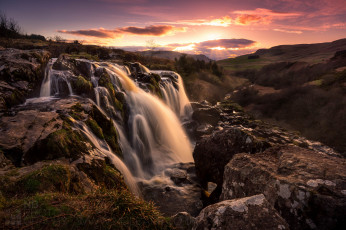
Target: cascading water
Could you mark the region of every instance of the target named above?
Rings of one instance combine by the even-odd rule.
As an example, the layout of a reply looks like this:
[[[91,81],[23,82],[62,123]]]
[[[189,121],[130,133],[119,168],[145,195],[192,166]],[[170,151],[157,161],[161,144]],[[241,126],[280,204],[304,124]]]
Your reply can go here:
[[[61,85],[62,83],[66,84],[67,87],[69,92],[69,95],[73,95],[73,92],[71,84],[69,79],[73,76],[73,73],[69,71],[63,71],[55,70],[52,68],[57,59],[58,58],[54,58],[49,61],[49,62],[45,70],[45,74],[41,87],[40,93],[40,97],[48,97],[52,96],[59,95],[61,90]]]
[[[185,93],[182,80],[180,76],[174,72],[160,71],[154,72],[161,76],[162,80],[160,88],[163,96],[162,100],[140,88],[136,84],[129,76],[129,68],[115,64],[104,62],[90,62],[90,80],[94,88],[95,98],[95,104],[110,117],[115,117],[111,115],[116,113],[116,109],[112,101],[111,95],[107,88],[99,85],[99,78],[94,76],[96,71],[104,71],[108,73],[111,82],[117,92],[123,92],[128,110],[128,117],[126,121],[122,120],[112,120],[119,135],[119,143],[123,153],[125,164],[113,153],[107,145],[95,137],[85,124],[77,124],[79,128],[101,152],[108,156],[123,174],[127,182],[132,184],[133,176],[141,180],[148,179],[158,174],[169,165],[180,162],[193,162],[191,145],[181,125],[180,119],[187,119],[191,116],[192,110],[188,99]],[[62,71],[56,70],[52,68],[56,59],[52,59],[48,64],[45,77],[42,84],[40,97],[56,96],[59,89],[59,81],[64,81],[70,85],[70,80],[74,77],[71,71],[66,70]],[[172,75],[173,81],[163,76],[168,74]],[[143,70],[150,71],[143,67]],[[72,96],[72,87],[70,93]]]

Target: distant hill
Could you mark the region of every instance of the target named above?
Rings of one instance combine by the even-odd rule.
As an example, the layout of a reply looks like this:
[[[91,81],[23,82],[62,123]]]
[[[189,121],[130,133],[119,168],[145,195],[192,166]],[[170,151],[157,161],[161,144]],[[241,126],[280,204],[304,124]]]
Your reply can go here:
[[[183,53],[182,53],[174,51],[141,51],[137,53],[139,53],[143,55],[144,56],[148,56],[152,57],[163,58],[171,60],[174,60],[176,57],[177,59],[181,56],[185,54]],[[186,55],[195,59],[196,60],[202,60],[206,62],[212,61],[208,57],[202,54],[197,55],[187,54]]]
[[[235,71],[249,69],[259,69],[264,66],[270,64],[278,62],[305,62],[309,64],[315,64],[324,62],[328,60],[334,56],[336,52],[346,50],[346,39],[342,39],[331,42],[312,44],[283,45],[277,46],[267,49],[258,49],[255,53],[241,56],[234,58],[230,58],[218,61],[217,63],[224,67],[227,70],[231,71]]]

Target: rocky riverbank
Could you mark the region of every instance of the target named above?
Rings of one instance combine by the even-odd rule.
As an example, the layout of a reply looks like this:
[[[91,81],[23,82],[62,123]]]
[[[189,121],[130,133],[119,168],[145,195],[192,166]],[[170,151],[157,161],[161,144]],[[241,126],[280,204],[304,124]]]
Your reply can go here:
[[[55,97],[39,97],[41,84],[44,79],[44,70],[51,54],[43,50],[28,50],[0,49],[0,94],[2,102],[0,116],[0,225],[12,229],[26,228],[69,229],[92,228],[175,229],[341,229],[345,226],[346,200],[346,162],[344,157],[321,143],[310,141],[296,133],[254,119],[243,111],[239,106],[228,99],[213,105],[207,102],[192,103],[193,113],[190,119],[185,119],[183,124],[188,134],[195,144],[193,153],[194,163],[177,163],[166,166],[159,175],[139,180],[135,184],[127,178],[121,163],[128,157],[122,149],[119,142],[122,134],[111,121],[118,121],[126,132],[129,127],[125,125],[131,117],[130,106],[125,100],[123,91],[127,86],[125,81],[118,89],[107,70],[100,68],[90,72],[96,65],[87,60],[76,59],[68,55],[61,55],[51,66],[59,74],[54,91]],[[164,100],[168,96],[163,94],[160,87],[170,84],[172,90],[178,88],[179,81],[168,73],[139,75],[131,74],[141,88]],[[143,155],[147,167],[153,164],[152,159]],[[97,93],[104,93],[106,99],[97,99]],[[95,77],[100,91],[95,90]],[[140,149],[145,148],[145,142]]]

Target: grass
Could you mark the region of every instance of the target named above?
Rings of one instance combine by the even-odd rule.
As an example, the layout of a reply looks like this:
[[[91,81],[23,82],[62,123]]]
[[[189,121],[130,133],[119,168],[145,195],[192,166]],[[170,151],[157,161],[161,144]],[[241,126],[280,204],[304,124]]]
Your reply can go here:
[[[149,203],[135,197],[127,190],[108,190],[104,191],[98,191],[92,194],[82,195],[73,195],[58,193],[53,193],[37,194],[34,196],[22,199],[17,199],[8,201],[3,208],[3,212],[0,218],[0,225],[7,227],[13,227],[11,221],[11,217],[16,216],[21,228],[42,229],[115,229],[170,229],[171,227],[167,220],[162,216],[152,203]]]

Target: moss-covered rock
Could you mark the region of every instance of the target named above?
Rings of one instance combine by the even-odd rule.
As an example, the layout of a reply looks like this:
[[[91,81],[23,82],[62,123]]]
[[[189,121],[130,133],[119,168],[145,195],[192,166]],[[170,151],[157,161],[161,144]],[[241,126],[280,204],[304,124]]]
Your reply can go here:
[[[72,160],[76,160],[85,154],[88,154],[92,147],[89,141],[86,137],[76,130],[72,129],[71,125],[64,121],[62,128],[50,134],[46,138],[35,143],[35,144],[24,156],[24,163],[31,164],[41,160],[51,160],[61,158],[67,158]]]
[[[72,83],[73,92],[77,94],[78,95],[85,95],[91,98],[95,97],[94,96],[93,86],[91,82],[83,77],[83,76],[80,75],[76,77],[77,78],[73,80]]]
[[[98,125],[102,130],[103,136],[105,140],[111,148],[115,154],[121,157],[123,157],[118,141],[118,134],[115,128],[113,121],[109,118],[108,118],[95,106],[94,105],[92,111],[91,115]],[[98,129],[95,127],[94,127],[94,128]]]
[[[113,189],[122,189],[127,188],[126,183],[125,185],[123,177],[119,171],[110,165],[105,163],[107,162],[106,161],[98,159],[93,159],[90,164],[88,163],[81,163],[77,165],[78,169],[82,171],[98,185],[102,187],[102,188]]]

